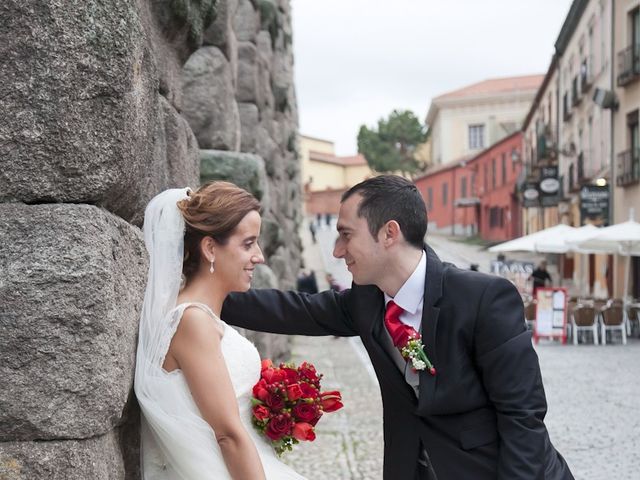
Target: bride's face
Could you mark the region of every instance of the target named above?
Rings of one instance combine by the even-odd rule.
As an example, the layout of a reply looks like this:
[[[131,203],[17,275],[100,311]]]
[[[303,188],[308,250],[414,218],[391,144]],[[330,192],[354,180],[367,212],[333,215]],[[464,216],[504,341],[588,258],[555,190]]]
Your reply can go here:
[[[241,220],[225,245],[216,246],[215,265],[215,272],[226,290],[230,292],[245,291],[249,289],[256,265],[265,261],[258,243],[261,225],[261,219],[258,211],[251,211]]]

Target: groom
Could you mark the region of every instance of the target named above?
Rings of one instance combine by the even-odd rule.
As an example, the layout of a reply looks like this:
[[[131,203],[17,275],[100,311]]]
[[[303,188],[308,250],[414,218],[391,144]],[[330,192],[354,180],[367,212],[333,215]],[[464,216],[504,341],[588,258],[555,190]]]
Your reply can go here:
[[[228,323],[250,329],[285,334],[359,336],[368,352],[380,384],[384,409],[384,476],[385,480],[530,479],[560,480],[573,478],[564,460],[551,444],[544,422],[546,403],[538,361],[525,326],[521,297],[511,283],[501,278],[459,269],[450,264],[442,263],[431,248],[423,244],[427,223],[425,205],[415,185],[401,177],[386,175],[369,179],[353,187],[343,195],[337,226],[339,234],[333,255],[344,260],[353,277],[352,287],[339,293],[331,290],[312,295],[274,290],[251,290],[247,293],[230,295],[224,305],[221,317]],[[428,368],[414,372],[394,345],[390,332],[411,328],[421,332],[425,352],[435,369],[432,375]]]

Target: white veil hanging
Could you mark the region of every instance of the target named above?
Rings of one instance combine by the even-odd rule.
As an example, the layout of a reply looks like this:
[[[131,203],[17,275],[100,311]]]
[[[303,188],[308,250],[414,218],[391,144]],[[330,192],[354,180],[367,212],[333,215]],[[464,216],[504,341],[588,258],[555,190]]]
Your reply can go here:
[[[180,289],[184,248],[185,223],[176,203],[188,197],[189,188],[166,190],[153,198],[145,210],[144,227],[144,237],[149,256],[148,278],[140,320],[134,389],[142,411],[141,452],[142,475],[144,479],[230,479],[212,429],[200,415],[187,388],[177,388],[175,382],[181,380],[162,368],[165,356],[180,319],[181,311],[177,314],[176,301]]]

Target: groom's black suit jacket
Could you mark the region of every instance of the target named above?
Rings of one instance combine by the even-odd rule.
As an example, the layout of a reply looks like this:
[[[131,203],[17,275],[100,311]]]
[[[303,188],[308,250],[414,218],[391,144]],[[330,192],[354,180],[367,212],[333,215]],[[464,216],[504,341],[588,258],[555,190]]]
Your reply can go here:
[[[441,262],[432,249],[427,246],[427,266],[422,323],[423,342],[427,353],[438,371],[434,377],[422,370],[419,375],[419,401],[381,342],[385,306],[383,294],[377,287],[353,285],[351,289],[338,293],[330,290],[313,295],[273,290],[251,290],[246,293],[231,295],[224,304],[222,317],[227,323],[254,330],[285,334],[359,336],[367,350],[380,383],[384,409],[384,479],[389,480],[414,480],[417,476],[417,463],[420,449],[425,447],[438,480],[541,479],[573,479],[564,460],[551,444],[543,421],[546,411],[546,403],[537,356],[532,347],[530,333],[526,331],[522,301],[516,289],[505,279],[460,269]]]

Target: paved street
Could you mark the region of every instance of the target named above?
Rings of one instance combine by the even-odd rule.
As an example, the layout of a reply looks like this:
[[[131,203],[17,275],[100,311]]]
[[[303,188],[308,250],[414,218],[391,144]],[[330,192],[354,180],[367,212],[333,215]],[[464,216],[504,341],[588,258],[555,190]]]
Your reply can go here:
[[[548,402],[547,424],[553,443],[566,459],[577,480],[638,479],[640,469],[640,341],[633,339],[626,346],[616,345],[599,346],[583,345],[576,346],[547,342],[537,346]],[[381,402],[378,387],[362,347],[356,339],[313,338],[295,337],[294,342],[294,361],[310,360],[325,375],[324,388],[342,390],[345,407],[341,411],[325,416],[318,425],[318,439],[314,442],[298,446],[285,460],[310,479],[380,479],[382,468]],[[330,257],[335,237],[335,228],[317,230],[318,243],[314,245],[306,228],[301,234],[306,247],[305,256],[306,267],[316,270],[320,288],[325,288],[324,271],[330,271],[343,286],[350,284],[349,274],[341,262]],[[469,245],[451,241],[444,237],[427,238],[441,258],[467,268],[470,263],[479,263],[481,271],[487,271],[489,262],[494,256]]]

